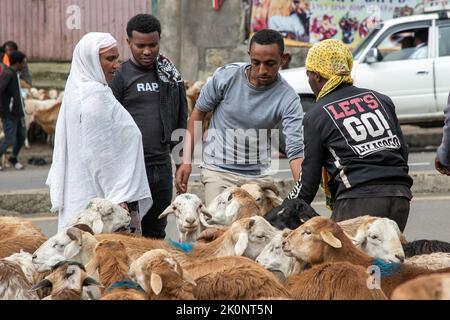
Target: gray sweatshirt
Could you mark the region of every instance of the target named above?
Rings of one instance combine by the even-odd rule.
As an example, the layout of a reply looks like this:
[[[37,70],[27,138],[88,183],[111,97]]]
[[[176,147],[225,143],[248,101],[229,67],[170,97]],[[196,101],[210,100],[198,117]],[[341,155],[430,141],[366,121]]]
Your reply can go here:
[[[262,88],[257,88],[250,84],[245,72],[250,64],[229,64],[217,70],[209,81],[203,87],[196,106],[200,111],[213,113],[204,145],[203,160],[203,166],[212,170],[221,171],[250,176],[254,176],[267,174],[271,163],[270,142],[270,130],[275,128],[281,120],[283,125],[283,132],[286,137],[286,148],[287,156],[290,160],[303,157],[302,128],[303,110],[298,96],[290,85],[279,75],[276,81],[272,85]]]
[[[449,94],[448,103],[448,104],[444,111],[445,117],[445,124],[443,130],[443,137],[442,142],[439,148],[438,147],[437,156],[439,161],[442,165],[450,167],[450,96]]]

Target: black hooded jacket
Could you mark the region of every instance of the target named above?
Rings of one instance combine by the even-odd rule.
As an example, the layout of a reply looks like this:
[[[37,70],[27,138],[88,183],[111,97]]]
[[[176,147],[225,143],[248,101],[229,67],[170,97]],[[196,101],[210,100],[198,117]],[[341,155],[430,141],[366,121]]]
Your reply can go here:
[[[330,184],[333,198],[338,198],[341,193],[363,186],[374,185],[401,185],[410,188],[412,184],[412,179],[408,174],[408,150],[395,111],[395,106],[390,98],[373,90],[360,88],[350,85],[342,85],[319,100],[313,108],[306,115],[304,119],[304,148],[305,156],[302,166],[301,178],[292,192],[290,198],[300,197],[308,203],[312,203],[320,184],[322,167],[326,168],[331,177]]]

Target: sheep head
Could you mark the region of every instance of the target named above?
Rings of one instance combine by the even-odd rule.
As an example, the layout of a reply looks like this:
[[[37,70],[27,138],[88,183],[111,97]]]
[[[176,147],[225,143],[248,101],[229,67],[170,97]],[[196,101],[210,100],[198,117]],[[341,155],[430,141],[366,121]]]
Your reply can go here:
[[[345,236],[341,228],[334,222],[330,219],[323,217],[316,217],[311,219],[298,228],[285,235],[284,239],[282,243],[283,250],[287,256],[294,257],[299,260],[312,264],[318,264],[324,262],[324,257],[326,250],[333,249],[338,249],[342,247],[342,242],[338,239]]]
[[[360,225],[355,236],[352,240],[356,247],[357,247],[372,257],[377,257],[387,261],[400,263],[404,261],[405,256],[400,239],[402,235],[401,231],[400,231],[396,222],[387,218],[372,217],[373,218]]]
[[[276,234],[277,230],[268,223],[263,217],[257,216],[253,216],[253,217],[241,219],[232,224],[227,232],[231,233],[234,245],[234,252],[236,256],[245,256],[251,259],[255,260],[264,248]]]
[[[51,297],[45,300],[63,298],[67,296],[58,297],[59,294],[66,290],[71,290],[78,293],[78,299],[81,299],[82,291],[83,287],[92,285],[99,286],[101,285],[94,279],[88,276],[83,265],[77,262],[71,261],[61,261],[53,267],[52,272],[41,281],[33,286],[31,290],[36,290],[46,288],[52,288]]]
[[[265,268],[273,272],[283,272],[284,277],[288,277],[296,262],[296,258],[286,256],[282,248],[283,232],[278,232],[271,240],[262,251],[257,258],[256,262],[260,264]]]
[[[265,217],[270,223],[276,227],[283,229],[286,227],[293,230],[297,228],[304,223],[315,216],[319,216],[317,212],[309,205],[303,200],[298,198],[293,199],[285,199],[281,205],[275,208],[266,214]]]
[[[281,204],[283,200],[280,196],[279,191],[273,183],[251,183],[247,184],[242,184],[241,188],[248,192],[255,200],[259,207],[263,209],[263,214],[269,210]]]
[[[212,217],[208,222],[212,224],[223,225],[229,225],[238,219],[242,218],[241,213],[244,211],[251,211],[252,215],[260,215],[260,208],[253,197],[245,190],[239,187],[230,187],[226,189],[214,199],[208,207],[208,211],[211,213]]]
[[[75,218],[73,219],[72,224],[85,224],[91,227],[96,234],[101,233],[111,233],[124,228],[129,229],[131,218],[128,212],[124,209],[108,200],[100,198],[94,198],[90,200],[85,209],[79,211]]]
[[[178,286],[180,282],[184,281],[194,286],[196,286],[194,279],[182,269],[180,265],[170,253],[162,249],[155,249],[145,253],[131,264],[129,274],[146,292],[152,291],[155,295],[159,295],[165,286],[175,283]]]
[[[74,260],[83,263],[82,258],[83,249],[89,245],[98,242],[91,233],[87,232],[75,227],[68,227],[70,228],[65,228],[60,231],[41,245],[34,253],[32,259],[34,265],[35,265],[38,272],[50,271],[54,265],[61,261],[68,260]]]
[[[160,214],[159,218],[165,218],[170,214],[174,214],[179,235],[179,241],[183,242],[190,241],[195,241],[198,234],[206,227],[211,227],[206,220],[211,218],[211,215],[197,196],[193,194],[182,194],[177,196],[170,206],[166,208],[164,212]]]

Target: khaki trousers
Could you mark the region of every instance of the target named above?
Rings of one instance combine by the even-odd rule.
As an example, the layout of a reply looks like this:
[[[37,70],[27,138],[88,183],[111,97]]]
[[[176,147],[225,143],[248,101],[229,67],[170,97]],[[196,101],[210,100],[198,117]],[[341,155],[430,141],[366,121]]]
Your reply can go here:
[[[255,178],[247,177],[230,173],[220,172],[202,168],[201,170],[200,177],[201,181],[205,188],[205,205],[207,206],[211,203],[213,199],[227,188],[234,186],[239,186],[248,183],[273,183],[273,178],[269,176],[259,177]]]

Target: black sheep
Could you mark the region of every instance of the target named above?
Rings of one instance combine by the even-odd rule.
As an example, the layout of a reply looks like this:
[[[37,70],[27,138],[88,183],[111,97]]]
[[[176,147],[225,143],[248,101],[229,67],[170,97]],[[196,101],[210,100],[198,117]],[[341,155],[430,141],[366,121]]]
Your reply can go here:
[[[434,253],[435,252],[450,252],[450,243],[437,240],[418,240],[403,244],[403,247],[406,258],[418,255]]]
[[[292,199],[285,199],[282,204],[276,207],[265,214],[264,217],[270,224],[278,229],[282,230],[288,228],[292,230],[298,227],[308,220],[314,217],[319,215],[312,207],[303,200],[298,198]]]

